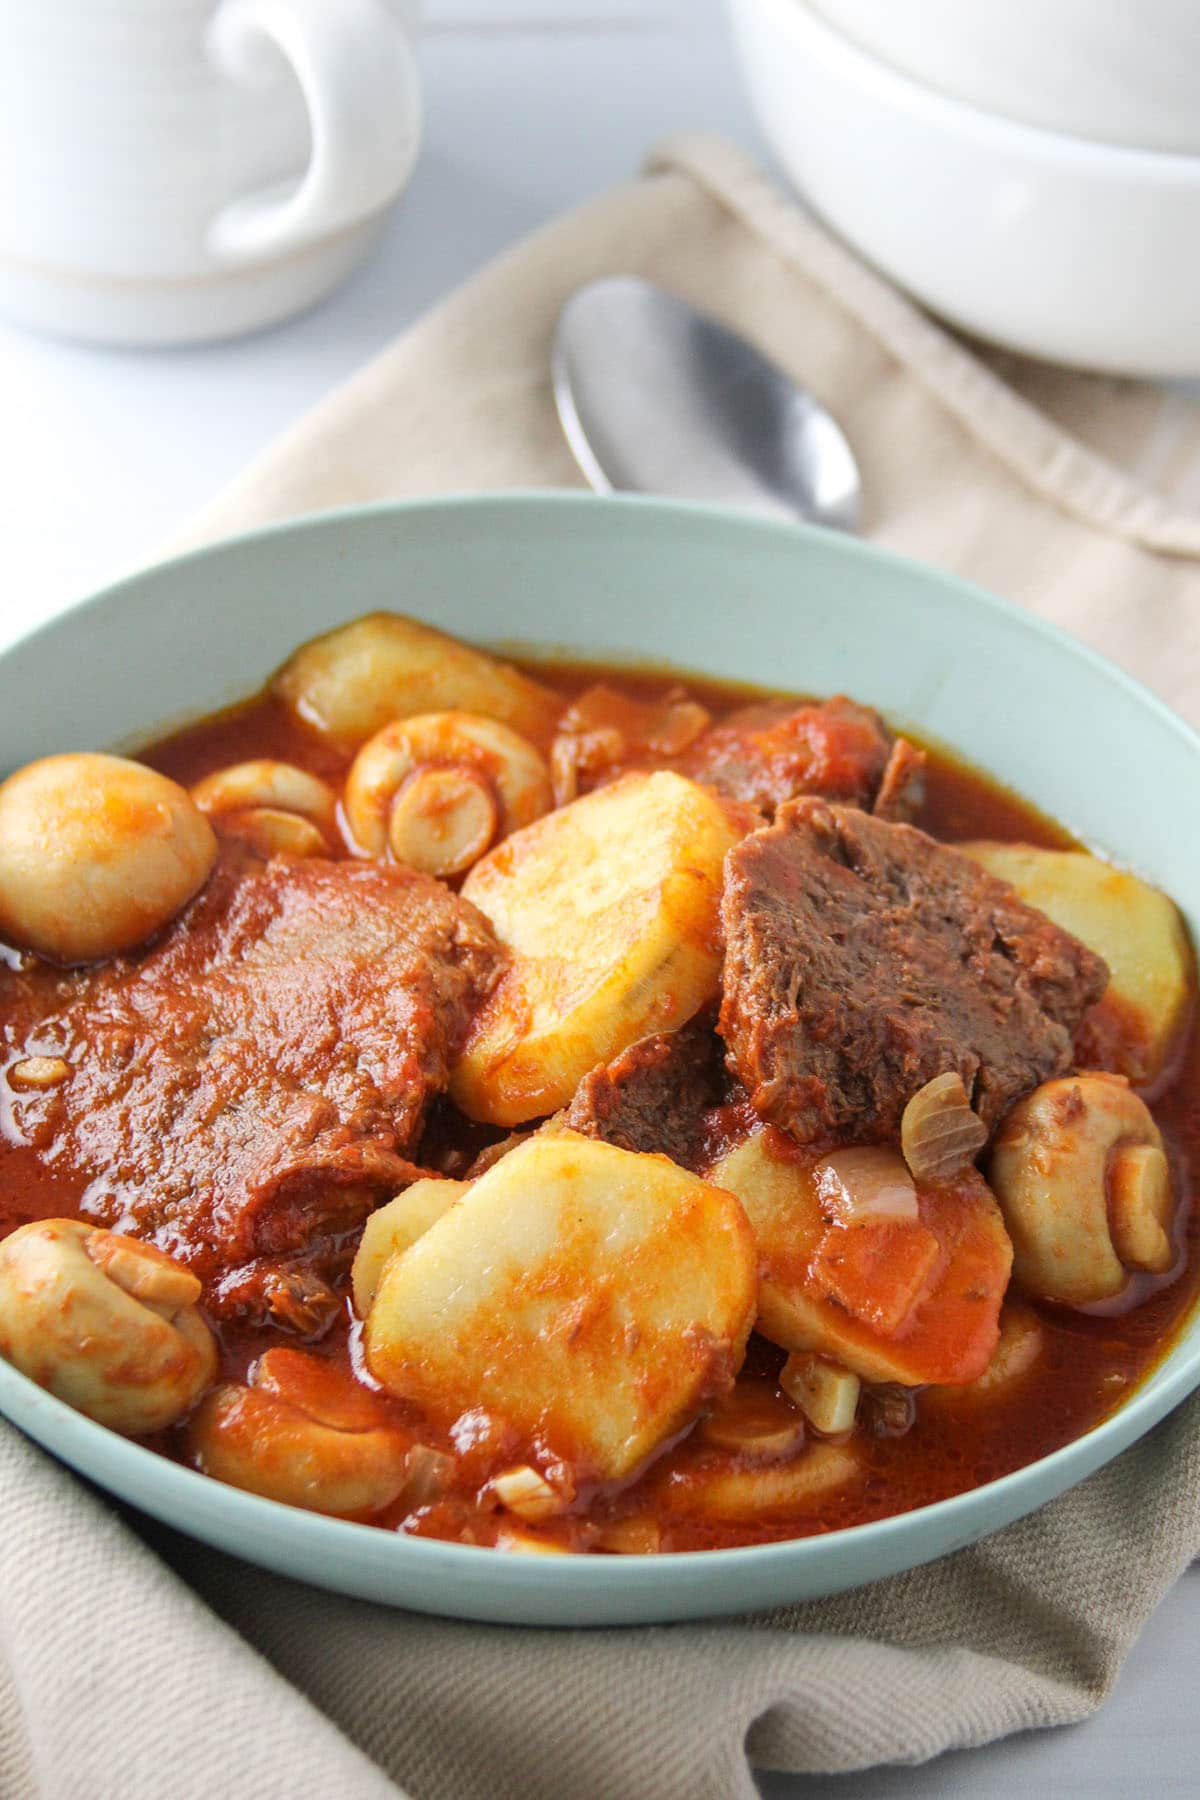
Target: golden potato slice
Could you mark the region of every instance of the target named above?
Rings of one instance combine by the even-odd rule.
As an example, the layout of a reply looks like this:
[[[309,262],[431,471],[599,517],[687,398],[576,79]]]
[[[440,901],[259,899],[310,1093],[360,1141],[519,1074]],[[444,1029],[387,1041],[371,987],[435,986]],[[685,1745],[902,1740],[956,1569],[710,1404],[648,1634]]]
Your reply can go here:
[[[714,793],[672,772],[629,774],[518,831],[474,867],[462,892],[487,915],[513,958],[492,997],[477,1016],[450,1086],[455,1101],[470,1117],[510,1126],[544,1115],[569,1101],[582,1077],[647,1033],[675,1029],[717,994],[720,969],[718,918],[724,856],[742,833]]]
[[[1154,1081],[1178,1043],[1194,990],[1194,961],[1186,930],[1175,904],[1164,894],[1133,875],[1084,852],[1053,851],[1030,845],[976,841],[956,846],[1015,887],[1020,896],[1106,959],[1112,979],[1096,1013],[1114,1012],[1113,1030],[1104,1031],[1104,1042],[1116,1053],[1105,1055],[1102,1061],[1140,1086]],[[1097,1030],[1105,1030],[1101,1019],[1095,1019]]]
[[[403,1252],[432,1226],[467,1188],[469,1183],[430,1177],[419,1180],[371,1214],[365,1225],[351,1269],[352,1290],[355,1308],[361,1319],[367,1315],[385,1265],[392,1256]]]
[[[528,1139],[492,1168],[406,1251],[388,1260],[367,1319],[364,1348],[375,1378],[443,1423],[480,1408],[569,1464],[582,1479],[624,1479],[729,1383],[740,1364],[754,1311],[756,1274],[753,1236],[735,1198],[660,1157],[635,1154],[572,1133]]]
[[[388,612],[375,612],[321,636],[298,649],[274,678],[273,689],[309,726],[344,748],[356,748],[394,719],[453,709],[479,714],[509,726],[542,745],[549,745],[563,704],[560,697],[515,668],[418,621]]]
[[[827,1219],[818,1188],[819,1156],[797,1148],[782,1132],[768,1126],[719,1159],[708,1177],[740,1198],[758,1241],[760,1276],[757,1329],[789,1351],[809,1351],[834,1359],[867,1381],[911,1384],[967,1382],[983,1374],[996,1347],[999,1309],[1011,1274],[1012,1250],[997,1203],[980,1175],[971,1167],[951,1183],[917,1186],[918,1218],[849,1223]]]

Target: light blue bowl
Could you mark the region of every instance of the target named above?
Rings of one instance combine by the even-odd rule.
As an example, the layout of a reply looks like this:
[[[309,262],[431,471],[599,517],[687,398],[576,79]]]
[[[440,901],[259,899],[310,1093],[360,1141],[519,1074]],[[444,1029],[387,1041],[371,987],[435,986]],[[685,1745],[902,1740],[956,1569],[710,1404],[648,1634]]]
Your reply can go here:
[[[957,580],[841,537],[700,509],[619,498],[521,495],[398,505],[325,516],[218,546],[152,570],[110,589],[0,656],[0,768],[57,750],[131,744],[253,691],[301,640],[373,608],[396,608],[475,640],[553,648],[609,659],[655,660],[784,689],[848,693],[947,745],[1176,897],[1196,936],[1200,918],[1200,834],[1180,827],[1200,785],[1200,740],[1162,704],[1097,656],[1014,608]],[[866,1583],[958,1549],[1050,1500],[1134,1442],[1200,1383],[1200,1326],[1194,1320],[1159,1369],[1112,1418],[1053,1456],[967,1494],[890,1519],[821,1537],[736,1550],[668,1556],[528,1558],[426,1541],[318,1517],[224,1487],[106,1432],[0,1364],[0,1410],[53,1453],[141,1509],[220,1548],[317,1585],[425,1611],[498,1622],[567,1625],[664,1621],[792,1603]]]

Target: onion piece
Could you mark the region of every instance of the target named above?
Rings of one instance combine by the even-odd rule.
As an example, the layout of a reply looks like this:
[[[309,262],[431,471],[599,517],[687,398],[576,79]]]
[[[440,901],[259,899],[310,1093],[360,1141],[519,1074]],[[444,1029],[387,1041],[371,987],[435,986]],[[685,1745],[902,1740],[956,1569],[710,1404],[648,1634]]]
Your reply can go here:
[[[972,1109],[962,1078],[957,1072],[945,1072],[923,1085],[907,1103],[901,1121],[901,1143],[905,1161],[917,1182],[938,1182],[951,1180],[971,1164],[988,1139],[987,1127]]]
[[[401,1496],[408,1512],[433,1504],[441,1498],[452,1481],[455,1466],[453,1458],[422,1443],[415,1443],[409,1451],[406,1460],[406,1482]]]
[[[536,1523],[565,1511],[570,1502],[570,1496],[562,1494],[529,1465],[520,1465],[493,1478],[488,1489],[502,1505],[528,1522]]]
[[[917,1222],[919,1218],[916,1189],[913,1178],[901,1157],[893,1150],[875,1146],[837,1150],[816,1165],[813,1172],[818,1196],[824,1208],[832,1209],[838,1223],[847,1225],[887,1219]]]

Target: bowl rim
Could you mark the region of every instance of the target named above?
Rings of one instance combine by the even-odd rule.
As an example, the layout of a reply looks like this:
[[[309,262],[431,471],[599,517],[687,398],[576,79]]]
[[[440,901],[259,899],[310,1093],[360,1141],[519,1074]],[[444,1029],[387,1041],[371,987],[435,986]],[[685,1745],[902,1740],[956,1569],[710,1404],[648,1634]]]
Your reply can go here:
[[[1185,1350],[1179,1336],[1200,1313],[1199,1301],[1176,1329],[1175,1340],[1126,1401],[1084,1433],[1039,1459],[961,1493],[886,1517],[813,1535],[720,1549],[654,1553],[622,1558],[573,1553],[549,1557],[502,1557],[508,1593],[562,1590],[576,1600],[606,1597],[614,1589],[613,1560],[622,1566],[621,1586],[632,1600],[644,1603],[694,1577],[789,1569],[832,1544],[869,1546],[880,1553],[910,1534],[938,1540],[893,1566],[902,1570],[939,1558],[1037,1510],[1126,1450],[1200,1386],[1200,1336]],[[836,554],[944,587],[961,602],[992,616],[1007,629],[1051,643],[1134,700],[1200,760],[1200,735],[1167,703],[1113,661],[1050,621],[954,573],[857,537],[791,521],[757,518],[739,509],[632,494],[527,488],[375,501],[302,515],[205,543],[127,574],[46,619],[0,648],[0,666],[28,644],[70,628],[83,615],[122,604],[124,598],[172,577],[174,572],[261,545],[371,520],[399,520],[412,514],[525,513],[637,515],[771,536],[780,543],[838,545]],[[80,1414],[0,1359],[0,1414],[81,1472],[121,1495],[128,1488],[138,1509],[199,1538],[205,1533],[179,1520],[194,1501],[260,1539],[273,1529],[308,1551],[358,1550],[369,1543],[384,1566],[468,1579],[498,1565],[494,1548],[402,1534],[365,1523],[322,1515],[222,1484]],[[101,1468],[114,1460],[130,1472],[125,1487],[114,1487]],[[1003,1508],[1003,1517],[992,1523],[984,1516],[990,1500]],[[447,1608],[442,1616],[486,1617],[491,1615]],[[738,1607],[717,1599],[709,1612],[733,1612]],[[412,1597],[403,1603],[425,1611],[437,1610]],[[670,1617],[693,1616],[679,1608]],[[1036,1498],[1027,1490],[1049,1488]]]
[[[798,54],[809,57],[814,49],[827,60],[840,65],[845,78],[892,110],[942,130],[976,139],[983,144],[1039,163],[1056,162],[1069,173],[1160,181],[1170,187],[1200,187],[1200,154],[1110,143],[1018,120],[943,92],[865,49],[802,0],[726,0],[732,16],[753,12],[773,20],[775,29],[792,40]]]

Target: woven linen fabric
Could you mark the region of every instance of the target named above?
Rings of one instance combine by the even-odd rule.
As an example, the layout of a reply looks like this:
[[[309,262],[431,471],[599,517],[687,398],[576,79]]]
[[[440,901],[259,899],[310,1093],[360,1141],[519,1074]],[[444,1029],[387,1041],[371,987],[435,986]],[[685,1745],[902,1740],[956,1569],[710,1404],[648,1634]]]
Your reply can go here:
[[[564,1632],[459,1624],[350,1601],[266,1574],[118,1511],[7,1428],[0,1437],[7,1529],[0,1537],[0,1793],[15,1796],[267,1800],[313,1790],[369,1800],[559,1800],[560,1796],[717,1800],[754,1794],[748,1762],[801,1772],[918,1760],[1024,1728],[1079,1720],[1102,1701],[1142,1624],[1200,1545],[1200,1400],[1194,1400],[1101,1473],[1029,1518],[936,1564],[842,1597],[752,1617],[670,1627]],[[1187,506],[1200,491],[1200,411],[1179,393],[1044,369],[964,345],[915,309],[767,182],[741,153],[706,139],[665,145],[639,179],[553,224],[472,281],[321,407],[207,512],[188,542],[354,501],[488,487],[579,485],[552,409],[547,353],[556,312],[576,284],[604,272],[643,272],[738,326],[815,391],[841,419],[863,465],[868,535],[994,587],[1107,651],[1196,722],[1200,716],[1200,519]]]

